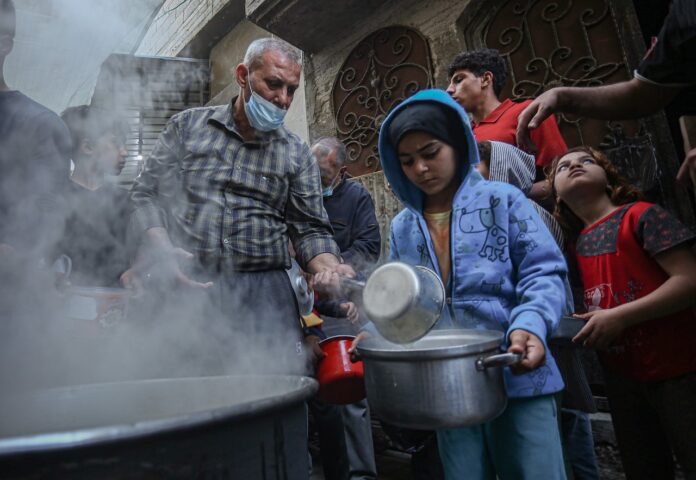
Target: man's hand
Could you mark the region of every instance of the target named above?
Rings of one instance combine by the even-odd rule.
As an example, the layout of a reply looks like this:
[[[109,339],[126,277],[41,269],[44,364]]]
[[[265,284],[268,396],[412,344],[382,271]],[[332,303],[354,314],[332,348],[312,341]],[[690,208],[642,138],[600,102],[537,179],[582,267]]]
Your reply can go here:
[[[337,263],[330,267],[314,274],[311,283],[311,288],[320,293],[323,293],[334,296],[339,295],[341,291],[341,277],[355,278],[356,274],[352,267],[347,264],[341,264]]]
[[[144,292],[144,288],[143,284],[139,270],[137,266],[133,266],[124,272],[120,277],[120,281],[123,287],[133,292],[134,297],[140,297]]]
[[[309,335],[304,338],[305,345],[307,348],[308,354],[312,364],[316,368],[319,361],[323,359],[326,355],[322,350],[319,344],[321,340],[317,335]]]
[[[338,305],[345,316],[354,326],[357,322],[359,317],[358,312],[357,306],[352,302],[345,302]]]
[[[141,264],[137,263],[121,275],[120,279],[125,288],[133,289],[136,295],[140,294],[144,291],[143,278],[150,278],[152,273],[156,278],[166,282],[171,281],[174,285],[197,289],[204,289],[212,286],[214,282],[198,282],[191,279],[182,272],[179,266],[180,262],[190,262],[193,258],[193,254],[177,247],[166,250],[158,254],[159,259],[150,265],[147,269]]]
[[[677,180],[686,185],[690,185],[693,190],[696,191],[696,147],[687,152],[686,156],[677,174]]]
[[[511,332],[509,336],[509,341],[510,345],[508,349],[509,353],[527,353],[522,361],[511,366],[511,370],[516,374],[524,373],[535,369],[544,364],[545,360],[545,350],[543,342],[535,335],[525,330],[517,329]]]
[[[571,341],[577,343],[581,342],[583,346],[591,348],[602,349],[608,348],[613,342],[626,328],[626,324],[623,318],[613,309],[605,309],[582,314],[573,315],[587,321],[585,325],[576,335]]]
[[[554,88],[545,92],[538,97],[522,111],[518,117],[516,140],[518,147],[533,154],[536,150],[536,146],[532,140],[530,135],[530,131],[536,128],[551,115],[555,113],[559,103],[558,96],[558,90]]]

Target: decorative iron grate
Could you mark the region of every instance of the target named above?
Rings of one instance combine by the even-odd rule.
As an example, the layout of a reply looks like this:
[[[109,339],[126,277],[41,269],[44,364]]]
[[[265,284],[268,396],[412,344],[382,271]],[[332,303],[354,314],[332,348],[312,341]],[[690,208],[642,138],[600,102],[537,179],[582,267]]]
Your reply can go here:
[[[400,26],[393,26],[378,30],[361,41],[351,52],[338,73],[332,91],[333,108],[338,137],[346,146],[348,154],[347,164],[349,173],[355,176],[380,170],[377,146],[377,138],[381,124],[389,111],[397,104],[420,90],[433,87],[431,58],[427,42],[421,34],[411,28]]]
[[[529,0],[505,2],[486,25],[483,34],[484,43],[489,47],[498,49],[507,60],[510,77],[503,95],[518,100],[534,98],[550,88],[558,86],[594,86],[613,83],[629,79],[631,75],[618,35],[608,0]],[[589,144],[597,146],[612,129],[607,122],[586,119],[561,113],[557,117],[561,131],[569,145]],[[638,122],[624,122],[624,129],[630,133],[637,133]]]

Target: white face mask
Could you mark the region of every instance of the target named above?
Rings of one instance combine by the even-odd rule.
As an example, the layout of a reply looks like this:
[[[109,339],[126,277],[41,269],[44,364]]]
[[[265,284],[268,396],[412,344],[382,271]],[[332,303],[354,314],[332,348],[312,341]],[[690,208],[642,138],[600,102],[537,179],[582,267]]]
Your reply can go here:
[[[329,186],[323,188],[322,192],[322,196],[325,197],[329,197],[333,195],[335,189],[338,185],[340,182],[343,172],[342,168],[334,178]]]
[[[265,99],[251,89],[251,84],[249,81],[249,87],[251,94],[249,101],[244,103],[245,113],[252,127],[256,130],[267,132],[280,128],[283,124],[287,110],[281,108],[269,101]]]

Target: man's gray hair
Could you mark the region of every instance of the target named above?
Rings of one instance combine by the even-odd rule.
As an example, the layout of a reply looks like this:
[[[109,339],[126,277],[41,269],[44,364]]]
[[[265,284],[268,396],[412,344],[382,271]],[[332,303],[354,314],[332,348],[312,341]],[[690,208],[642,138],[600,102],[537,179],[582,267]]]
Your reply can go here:
[[[323,158],[335,150],[336,152],[336,162],[339,167],[344,166],[347,159],[347,151],[345,146],[337,137],[331,136],[320,137],[313,145],[312,149],[315,154]]]
[[[253,41],[248,47],[244,57],[244,63],[250,71],[257,69],[261,64],[261,60],[264,53],[268,51],[278,52],[283,56],[301,67],[302,65],[302,52],[296,48],[284,41],[276,38],[267,37],[259,39]]]

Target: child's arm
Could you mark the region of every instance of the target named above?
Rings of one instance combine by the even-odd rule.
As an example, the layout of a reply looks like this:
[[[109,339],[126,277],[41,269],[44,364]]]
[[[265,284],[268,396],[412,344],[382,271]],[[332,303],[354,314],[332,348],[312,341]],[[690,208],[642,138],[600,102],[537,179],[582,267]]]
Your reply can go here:
[[[608,347],[622,331],[628,328],[649,320],[667,315],[688,308],[696,303],[696,258],[687,245],[681,244],[671,249],[657,254],[653,257],[669,277],[662,285],[648,295],[636,300],[610,309],[600,310],[578,315],[581,318],[586,319],[587,323],[573,339],[574,342],[582,342],[586,346],[601,349]]]
[[[510,345],[509,352],[526,352],[527,357],[514,369],[518,372],[532,370],[543,364],[547,348],[546,341],[547,336],[556,329],[566,302],[566,290],[564,282],[567,276],[567,264],[554,239],[530,202],[522,193],[512,198],[513,202],[509,209],[509,250],[514,269],[512,274],[515,279],[517,304],[511,311],[507,339]]]
[[[338,318],[347,318],[351,323],[355,323],[358,319],[358,311],[356,305],[352,302],[345,299],[340,299],[336,300],[332,299],[320,299],[315,302],[315,307],[320,315]]]

